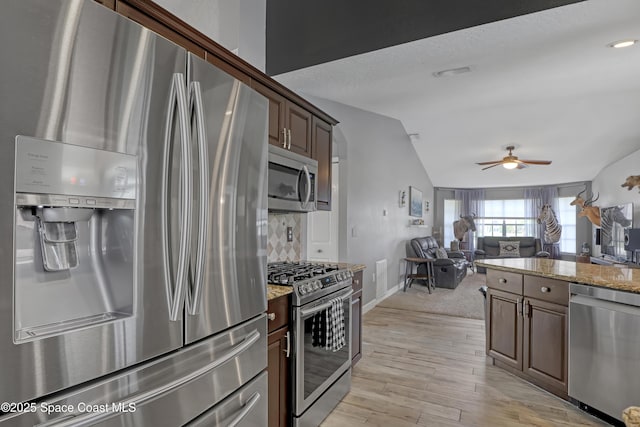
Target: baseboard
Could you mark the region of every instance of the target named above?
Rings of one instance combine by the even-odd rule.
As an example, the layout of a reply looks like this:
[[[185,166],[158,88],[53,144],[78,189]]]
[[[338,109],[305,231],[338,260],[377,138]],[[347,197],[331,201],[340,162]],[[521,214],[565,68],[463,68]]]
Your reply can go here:
[[[374,307],[385,299],[397,292],[399,290],[403,288],[404,284],[404,282],[402,282],[397,285],[387,290],[383,296],[381,298],[375,299],[364,305],[362,310],[363,314],[369,311],[374,308]]]

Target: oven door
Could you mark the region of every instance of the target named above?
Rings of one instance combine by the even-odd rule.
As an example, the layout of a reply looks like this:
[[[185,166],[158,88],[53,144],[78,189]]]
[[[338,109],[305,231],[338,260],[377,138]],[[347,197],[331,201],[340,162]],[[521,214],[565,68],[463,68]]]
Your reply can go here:
[[[295,395],[294,409],[296,415],[300,415],[351,366],[351,296],[353,292],[350,287],[343,290],[301,307],[295,307],[295,333],[294,338],[295,352],[294,356],[295,366]],[[327,350],[320,346],[313,346],[312,333],[312,324],[314,316],[331,306],[331,301],[336,298],[340,298],[343,304],[345,328],[345,345],[338,351]]]

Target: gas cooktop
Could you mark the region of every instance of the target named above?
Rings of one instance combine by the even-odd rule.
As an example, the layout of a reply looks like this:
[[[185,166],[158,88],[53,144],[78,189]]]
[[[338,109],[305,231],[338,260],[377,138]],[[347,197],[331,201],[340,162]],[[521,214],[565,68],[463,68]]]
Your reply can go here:
[[[338,265],[334,263],[323,263],[315,262],[299,261],[297,262],[283,262],[269,263],[267,269],[267,280],[269,284],[291,286],[294,288],[294,305],[302,304],[316,299],[351,285],[352,272],[347,269],[340,269]]]

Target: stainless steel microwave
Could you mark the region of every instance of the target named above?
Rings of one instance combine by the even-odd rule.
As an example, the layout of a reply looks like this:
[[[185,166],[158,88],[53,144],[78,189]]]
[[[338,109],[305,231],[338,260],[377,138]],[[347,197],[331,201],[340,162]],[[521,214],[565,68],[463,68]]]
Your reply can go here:
[[[316,211],[317,206],[317,172],[318,168],[317,161],[276,146],[269,145],[268,190],[268,210],[273,211],[304,212]]]

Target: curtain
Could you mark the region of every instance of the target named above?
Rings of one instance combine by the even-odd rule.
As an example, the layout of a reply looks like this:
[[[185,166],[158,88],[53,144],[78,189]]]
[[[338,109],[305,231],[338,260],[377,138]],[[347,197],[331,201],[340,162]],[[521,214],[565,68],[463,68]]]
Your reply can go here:
[[[454,195],[456,202],[456,209],[458,210],[456,213],[456,220],[461,216],[471,215],[475,214],[476,217],[484,217],[484,207],[485,193],[484,189],[471,189],[467,190],[455,190]],[[472,232],[470,229],[464,239],[468,244],[468,249],[473,252],[475,249],[475,240]],[[453,223],[449,226],[453,227]]]
[[[528,218],[537,218],[543,205],[550,204],[554,212],[558,215],[559,209],[559,204],[557,187],[553,186],[545,186],[547,187],[526,188],[524,192],[525,202],[525,213]],[[527,235],[536,237],[541,239],[543,244],[543,249],[550,253],[552,258],[559,258],[559,243],[549,244],[544,244],[544,224],[538,224],[536,220],[531,224],[527,224]]]

